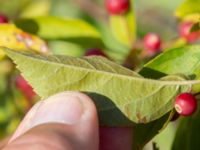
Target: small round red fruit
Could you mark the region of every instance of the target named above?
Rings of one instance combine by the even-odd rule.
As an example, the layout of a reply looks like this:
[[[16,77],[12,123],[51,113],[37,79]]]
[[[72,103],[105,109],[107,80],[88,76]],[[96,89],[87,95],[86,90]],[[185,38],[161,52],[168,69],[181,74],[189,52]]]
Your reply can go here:
[[[100,56],[107,57],[105,53],[100,49],[96,48],[92,48],[94,49],[88,49],[85,54],[85,56]]]
[[[151,54],[155,54],[159,52],[160,52],[161,46],[161,40],[159,36],[157,34],[153,33],[150,33],[146,34],[143,40],[144,44],[145,49],[146,48],[148,53]]]
[[[189,42],[193,42],[197,40],[200,36],[200,32],[199,31],[191,32],[190,31],[194,23],[190,21],[186,21],[186,22],[181,23],[179,27],[179,32],[180,36],[184,38]]]
[[[128,11],[129,7],[130,3],[129,5],[129,0],[105,0],[105,5],[108,12],[113,15],[118,15],[126,13]]]
[[[195,97],[190,93],[183,93],[181,94],[176,97],[175,104],[175,110],[181,115],[185,116],[189,116],[191,115],[196,111],[197,107],[197,101]]]
[[[0,24],[3,23],[8,23],[8,19],[5,15],[1,14],[0,15]]]

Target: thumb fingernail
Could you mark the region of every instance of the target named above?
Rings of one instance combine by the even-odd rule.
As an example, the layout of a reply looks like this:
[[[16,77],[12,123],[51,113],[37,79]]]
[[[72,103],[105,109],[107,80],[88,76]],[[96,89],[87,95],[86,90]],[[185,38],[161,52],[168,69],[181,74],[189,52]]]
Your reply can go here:
[[[84,107],[82,101],[78,95],[80,95],[80,93],[76,92],[65,92],[52,96],[45,100],[41,101],[34,106],[28,113],[25,117],[16,131],[10,141],[11,141],[24,133],[28,130],[38,125],[44,124],[47,123],[61,123],[70,125],[77,124],[81,119],[84,112]]]
[[[63,123],[68,124],[70,125],[75,124],[80,120],[84,110],[82,103],[79,97],[74,95],[68,95],[71,93],[67,92],[69,93],[64,93],[53,96],[44,101],[37,109],[34,116],[31,121],[32,125],[35,126],[39,124],[48,123]]]

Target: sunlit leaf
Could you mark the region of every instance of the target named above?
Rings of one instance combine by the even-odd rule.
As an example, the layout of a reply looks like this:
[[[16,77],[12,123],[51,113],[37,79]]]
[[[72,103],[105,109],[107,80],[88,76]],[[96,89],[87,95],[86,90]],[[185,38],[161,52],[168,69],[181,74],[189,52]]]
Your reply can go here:
[[[97,99],[97,110],[101,113],[103,118],[101,124],[105,124],[110,125],[116,123],[115,125],[128,125],[122,121],[124,120],[117,120],[115,117],[119,116],[120,113],[128,120],[135,123],[147,123],[159,118],[168,112],[173,108],[174,99],[178,93],[191,90],[191,86],[200,82],[200,81],[185,81],[181,76],[169,76],[165,77],[160,80],[152,80],[143,78],[136,73],[101,57],[91,57],[77,58],[65,56],[44,56],[32,54],[16,52],[8,49],[4,49],[10,58],[11,57],[18,66],[18,67],[23,73],[24,77],[28,80],[35,90],[42,98],[46,98],[56,93],[67,90],[75,90],[99,94],[108,98],[106,99]],[[109,118],[109,114],[114,115]],[[120,122],[118,124],[114,121]]]
[[[57,40],[75,38],[95,38],[99,39],[100,37],[100,35],[98,31],[91,25],[84,21],[76,19],[68,18],[62,18],[50,16],[40,16],[42,17],[26,18],[18,20],[15,22],[17,26],[25,31],[35,34],[45,39]]]
[[[180,18],[183,18],[187,16],[188,15],[195,14],[199,14],[199,15],[196,16],[200,16],[200,5],[200,0],[185,0],[185,2],[180,5],[177,9],[175,13],[176,16]]]
[[[131,48],[133,44],[136,37],[136,29],[135,16],[134,9],[133,0],[131,2],[129,13],[128,11],[126,14],[120,15],[111,15],[110,18],[110,23],[112,31],[112,33],[118,41],[124,44],[130,48]]]

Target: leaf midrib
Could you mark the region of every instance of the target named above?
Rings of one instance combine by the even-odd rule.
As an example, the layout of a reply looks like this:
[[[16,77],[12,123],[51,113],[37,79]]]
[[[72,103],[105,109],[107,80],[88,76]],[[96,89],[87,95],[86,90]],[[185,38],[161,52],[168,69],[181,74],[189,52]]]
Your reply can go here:
[[[200,80],[195,80],[179,81],[168,81],[156,80],[144,78],[142,78],[126,75],[114,73],[103,71],[92,69],[89,68],[89,69],[81,67],[75,66],[64,64],[62,62],[60,63],[53,61],[47,60],[49,59],[44,60],[41,58],[35,57],[34,55],[30,56],[32,55],[27,56],[27,54],[23,53],[19,52],[21,53],[18,52],[17,54],[22,56],[23,57],[29,57],[29,59],[31,59],[41,61],[45,63],[46,64],[47,62],[51,64],[55,64],[57,65],[66,67],[78,70],[85,70],[90,72],[94,72],[97,73],[95,72],[102,74],[106,74],[118,76],[123,78],[134,79],[141,80],[145,80],[150,82],[154,82],[161,83],[167,85],[177,85],[177,84],[181,85],[185,85],[192,84],[190,85],[196,84],[200,84]],[[9,50],[6,48],[7,49],[6,52],[9,53],[17,53],[12,50]]]

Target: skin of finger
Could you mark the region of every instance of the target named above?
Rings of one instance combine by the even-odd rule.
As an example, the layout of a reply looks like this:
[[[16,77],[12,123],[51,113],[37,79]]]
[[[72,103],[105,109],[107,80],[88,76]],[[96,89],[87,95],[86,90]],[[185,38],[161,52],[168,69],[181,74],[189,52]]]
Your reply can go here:
[[[112,150],[113,148],[116,150],[127,149],[127,150],[131,149],[132,142],[133,140],[132,133],[132,129],[128,128],[115,128],[101,127],[100,130],[100,150]],[[76,137],[74,141],[81,141],[81,142],[86,144],[87,145],[92,145],[90,144],[97,145],[98,145],[99,139],[98,141],[97,134],[99,134],[93,131],[99,129],[91,127],[93,126],[93,125],[97,127],[98,125],[96,110],[96,109],[92,101],[84,101],[85,108],[86,107],[90,106],[90,111],[87,112],[85,116],[92,114],[90,113],[95,114],[91,117],[93,117],[90,122],[89,120],[83,118],[83,122],[77,125],[75,130],[72,130],[77,132],[73,132],[74,137]],[[83,94],[81,95],[80,93],[80,98],[84,99],[84,97],[87,98],[87,96]],[[89,128],[84,128],[85,125],[86,126]],[[96,149],[98,148],[93,148],[93,150]],[[77,95],[75,92],[74,94],[77,96]],[[69,142],[66,143],[70,143],[70,140]],[[48,136],[47,139],[49,139]],[[41,135],[40,138],[42,137]],[[86,140],[89,139],[91,140]]]
[[[45,124],[47,125],[42,125],[32,129],[28,132],[16,140],[11,143],[2,150],[33,150],[37,149],[44,150],[55,150],[53,149],[62,150],[76,150],[85,149],[89,150],[90,148],[87,146],[95,147],[97,147],[93,145],[95,144],[94,140],[91,140],[87,142],[83,142],[80,137],[86,137],[83,135],[77,133],[79,132],[74,132],[75,130],[77,131],[74,126],[70,126],[66,127],[66,125],[58,124]],[[99,150],[122,150],[126,149],[127,150],[131,150],[132,146],[133,139],[132,128],[118,128],[104,127],[100,127],[100,143]]]
[[[91,139],[90,138],[90,143],[86,142],[86,143],[77,137],[76,131],[75,133],[76,127],[74,126],[67,126],[63,124],[44,124],[36,127],[30,130],[23,135],[19,137],[4,147],[3,150],[33,150],[37,149],[42,150],[67,150],[82,150],[80,149],[94,150],[93,148],[97,146],[93,145],[96,143]]]
[[[9,136],[5,138],[0,141],[0,149],[2,149],[8,142],[10,138]]]
[[[31,113],[31,117],[27,115],[21,125],[20,124],[21,129],[18,129],[17,136],[14,135],[12,139],[8,145],[7,144],[6,149],[14,147],[16,150],[16,142],[19,146],[21,141],[22,143],[20,149],[23,149],[23,146],[25,146],[25,149],[30,148],[30,144],[25,144],[29,142],[32,143],[33,140],[35,146],[40,146],[40,149],[43,149],[42,144],[42,143],[46,143],[47,144],[43,147],[45,148],[49,146],[48,150],[49,149],[50,149],[52,145],[48,145],[54,143],[59,143],[59,141],[63,141],[63,138],[56,138],[53,141],[56,141],[56,139],[59,139],[58,142],[53,142],[49,140],[50,139],[53,139],[54,136],[51,136],[51,134],[47,136],[46,137],[47,133],[52,133],[50,132],[45,132],[46,130],[50,131],[55,131],[57,132],[53,132],[55,136],[56,137],[60,137],[56,135],[62,135],[61,137],[62,137],[70,135],[69,138],[64,138],[65,140],[64,141],[69,145],[64,145],[65,147],[67,146],[71,146],[74,150],[82,148],[89,150],[97,150],[98,148],[99,142],[98,123],[98,119],[96,109],[94,104],[90,98],[85,95],[81,93],[75,92],[67,92],[66,94],[64,93],[59,94],[58,96],[65,96],[69,95],[73,96],[74,95],[79,97],[82,101],[84,109],[84,112],[79,122],[75,123],[77,124],[70,125],[62,123],[58,123],[58,124],[63,127],[59,129],[61,130],[56,130],[54,129],[58,129],[53,126],[50,129],[48,128],[45,129],[43,126],[43,130],[40,131],[42,132],[37,132],[37,128],[33,131],[27,125],[31,125],[31,120],[33,120],[28,118],[34,118],[34,117]],[[24,130],[28,131],[24,135]],[[48,139],[47,142],[43,139]],[[44,126],[47,127],[48,123]],[[23,125],[25,121],[26,125]],[[27,140],[29,141],[24,143],[24,141],[28,141]],[[38,141],[39,145],[37,143]],[[33,128],[32,126],[30,127]],[[57,134],[54,133],[59,133]],[[33,139],[38,139],[36,140]],[[81,146],[79,147],[76,146]]]
[[[84,112],[81,118],[74,126],[76,126],[77,130],[77,137],[82,138],[83,141],[92,138],[94,142],[95,141],[97,145],[99,144],[98,141],[99,141],[98,137],[98,120],[96,108],[92,100],[86,95],[82,93],[78,92],[69,91],[67,92],[63,92],[55,95],[51,97],[51,102],[53,99],[55,102],[57,98],[62,97],[71,98],[78,97],[80,100],[84,108]],[[13,141],[14,139],[23,134],[31,128],[32,128],[34,123],[31,121],[35,120],[36,123],[37,117],[40,121],[42,119],[40,115],[36,111],[40,108],[42,103],[40,101],[39,103],[35,105],[33,109],[30,110],[30,111],[25,117],[20,125],[14,134],[9,142]],[[57,113],[53,114],[51,115],[57,115],[55,114]],[[79,136],[81,135],[85,135],[85,136]],[[90,137],[86,137],[87,134],[87,136],[91,136]]]

